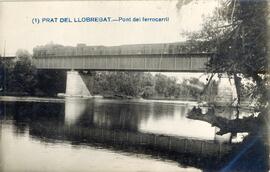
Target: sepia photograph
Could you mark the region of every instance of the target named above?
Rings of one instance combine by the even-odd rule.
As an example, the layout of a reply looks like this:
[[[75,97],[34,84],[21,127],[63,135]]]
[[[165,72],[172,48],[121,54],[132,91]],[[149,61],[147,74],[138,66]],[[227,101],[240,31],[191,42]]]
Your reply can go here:
[[[112,0],[108,1],[102,0],[46,0],[34,1],[0,0],[0,172],[270,172],[270,154],[269,67],[268,60],[270,56],[270,0],[263,0]]]

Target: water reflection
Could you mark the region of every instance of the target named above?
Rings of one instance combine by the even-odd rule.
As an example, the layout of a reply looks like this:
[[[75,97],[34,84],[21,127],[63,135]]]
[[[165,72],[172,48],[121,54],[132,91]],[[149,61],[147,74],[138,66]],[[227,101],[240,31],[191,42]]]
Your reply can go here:
[[[94,121],[93,121],[95,126],[105,128],[122,130],[127,131],[132,131],[136,132],[138,129],[138,125],[140,122],[142,118],[139,116],[140,110],[136,105],[131,104],[127,104],[115,103],[116,102],[111,103],[108,101],[102,102],[104,101],[97,101],[96,100],[94,110],[95,108],[94,117]]]
[[[85,169],[90,168],[84,160],[91,159],[92,155],[96,158],[102,156],[94,162],[90,163],[93,169],[104,171],[112,171],[111,168],[115,171],[126,169],[126,164],[130,165],[129,170],[134,171],[143,170],[155,171],[165,169],[171,171],[182,171],[177,164],[171,164],[170,162],[162,163],[153,162],[145,158],[139,161],[131,155],[127,155],[123,156],[94,148],[88,148],[82,152],[81,147],[77,147],[75,150],[66,145],[66,140],[74,141],[78,141],[71,144],[85,143],[79,132],[84,131],[87,127],[89,132],[96,127],[117,130],[137,132],[140,121],[149,119],[149,109],[145,106],[141,107],[139,103],[135,102],[128,104],[122,104],[118,102],[98,100],[89,100],[85,101],[73,99],[67,99],[66,104],[34,103],[5,103],[0,105],[5,109],[5,113],[1,114],[4,130],[4,141],[1,137],[1,145],[5,145],[1,154],[5,158],[0,162],[4,165],[2,171],[40,171],[40,166],[43,166],[44,171],[75,171],[79,170],[88,171]],[[69,170],[66,166],[60,165],[64,163],[73,164]],[[63,140],[64,144],[59,144],[51,139]],[[100,164],[105,161],[110,162],[106,168]],[[78,166],[71,163],[72,160],[79,161]],[[61,161],[56,161],[61,157],[68,160]],[[35,152],[35,158],[31,157],[31,152]],[[36,138],[42,141],[42,144],[36,141]],[[73,136],[67,133],[73,132]],[[143,115],[139,114],[142,109]],[[64,132],[67,128],[69,132]],[[81,157],[77,159],[73,157]]]
[[[186,104],[170,103],[156,102],[150,101],[148,102],[132,101],[110,100],[100,99],[78,99],[70,98],[65,100],[65,104],[37,103],[14,103],[0,104],[6,112],[1,114],[1,118],[12,118],[15,126],[17,126],[16,133],[24,133],[28,123],[49,123],[56,126],[67,125],[67,126],[90,127],[95,127],[116,130],[139,132],[145,132],[172,135],[198,138],[201,139],[213,140],[216,138],[215,133],[215,128],[205,122],[188,119],[186,117],[187,112],[193,107]],[[233,111],[221,111],[218,113],[231,114]],[[7,109],[3,107],[7,105]]]
[[[204,139],[213,140],[214,136],[215,128],[209,124],[204,122],[187,119],[185,116],[191,107],[186,105],[172,104],[168,104],[160,102],[155,102],[143,103],[136,101],[129,101],[129,102],[117,100],[112,100],[94,99],[89,100],[75,99],[68,99],[65,103],[65,125],[92,126],[109,129],[116,130],[130,131],[137,132],[137,131],[174,135]]]
[[[108,135],[106,139],[110,139],[116,130],[121,134],[126,132],[139,134],[146,132],[181,136],[196,137],[196,138],[213,140],[215,129],[205,122],[190,120],[185,117],[188,110],[193,107],[184,104],[155,102],[151,101],[147,102],[97,99],[84,100],[80,99],[67,99],[64,104],[42,103],[2,103],[0,109],[5,113],[0,113],[1,127],[5,125],[4,133],[5,137],[4,142],[0,131],[0,143],[5,146],[6,153],[0,153],[0,159],[3,163],[1,156],[7,157],[8,151],[13,152],[6,147],[11,143],[14,147],[13,155],[18,156],[15,150],[20,150],[24,146],[14,146],[18,142],[26,147],[33,144],[33,138],[42,141],[37,148],[43,150],[36,156],[47,156],[48,151],[54,151],[52,147],[56,147],[55,139],[64,142],[59,145],[60,152],[65,150],[65,146],[68,140],[74,145],[79,145],[87,143],[95,144],[95,140],[91,140],[93,137],[86,137],[89,132],[96,131],[100,131],[105,135],[106,130]],[[203,169],[217,169],[222,165],[219,160],[213,158],[213,160],[207,159],[203,161],[201,157],[188,156],[184,155],[177,155],[177,160],[183,165],[191,166]],[[58,157],[66,157],[71,155],[58,153]],[[64,171],[67,169],[62,169],[56,164],[52,164],[60,168],[52,171]],[[101,147],[109,148],[112,146],[109,142]],[[157,154],[157,158],[161,156],[160,152],[156,153],[150,152],[151,156]],[[49,143],[50,145],[50,150],[43,147]],[[4,162],[12,166],[12,162]],[[91,153],[98,155],[96,150]],[[170,156],[166,157],[168,159],[175,159]],[[147,155],[147,149],[142,152]],[[80,154],[75,153],[77,157]],[[100,162],[103,162],[101,157]]]
[[[115,172],[128,171],[132,172],[145,171],[152,171],[161,172],[165,171],[172,172],[181,172],[187,168],[179,167],[176,162],[169,161],[163,162],[157,159],[153,159],[139,154],[118,153],[107,149],[103,149],[81,145],[74,145],[56,142],[45,143],[37,140],[30,139],[27,134],[16,136],[12,135],[14,129],[12,126],[4,125],[2,126],[4,133],[2,142],[0,142],[3,147],[3,151],[0,152],[1,164],[0,168],[1,172],[16,172],[23,171],[46,172],[79,172],[94,171]],[[194,171],[201,171],[190,167],[189,170]]]
[[[92,104],[93,103],[90,103],[86,100],[82,99],[66,98],[65,105],[65,124],[68,125],[73,125],[77,123],[75,122],[78,122],[80,116],[88,111],[88,114],[91,114],[91,109],[93,109]]]

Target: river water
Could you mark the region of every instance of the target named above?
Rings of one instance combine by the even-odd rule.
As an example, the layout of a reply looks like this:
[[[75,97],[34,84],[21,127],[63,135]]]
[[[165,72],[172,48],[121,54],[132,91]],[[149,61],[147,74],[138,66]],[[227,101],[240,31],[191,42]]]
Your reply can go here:
[[[145,154],[139,152],[111,149],[110,145],[104,146],[98,146],[91,144],[87,144],[84,140],[79,137],[68,138],[64,135],[58,136],[53,136],[49,133],[41,130],[42,126],[50,130],[58,131],[60,127],[78,128],[82,127],[87,128],[103,128],[107,130],[118,130],[130,132],[163,134],[166,135],[190,137],[198,139],[213,140],[215,137],[215,128],[206,122],[191,120],[186,118],[187,112],[197,103],[193,102],[169,101],[133,100],[113,100],[97,98],[88,100],[80,99],[66,99],[65,103],[11,102],[1,103],[0,114],[1,121],[0,134],[0,171],[6,172],[21,171],[27,172],[32,171],[38,172],[43,171],[49,172],[72,171],[157,171],[202,171],[193,167],[186,167],[174,161]]]

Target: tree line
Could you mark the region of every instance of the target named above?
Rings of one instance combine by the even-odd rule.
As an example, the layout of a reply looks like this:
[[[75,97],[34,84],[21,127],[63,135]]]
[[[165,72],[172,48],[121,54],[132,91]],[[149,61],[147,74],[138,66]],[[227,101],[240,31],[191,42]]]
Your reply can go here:
[[[206,85],[197,78],[184,79],[180,84],[175,77],[170,77],[159,73],[155,75],[150,73],[136,72],[97,72],[95,76],[94,93],[104,95],[123,95],[125,96],[136,97],[161,99],[165,98],[170,99],[190,99],[197,100],[215,94],[217,94],[217,82],[215,81],[211,83],[211,90],[204,94],[202,94],[203,89]]]
[[[16,54],[16,59],[10,60],[5,59],[0,57],[0,95],[27,96],[55,96],[55,93],[63,92],[65,89],[66,74],[65,71],[47,70],[37,70],[36,67],[31,64],[31,54],[24,50],[18,50]]]

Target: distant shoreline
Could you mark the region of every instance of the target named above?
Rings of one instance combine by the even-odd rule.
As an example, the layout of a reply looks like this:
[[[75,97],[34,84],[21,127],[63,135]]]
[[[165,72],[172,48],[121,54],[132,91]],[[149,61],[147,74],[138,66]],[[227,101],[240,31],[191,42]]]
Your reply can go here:
[[[44,102],[57,103],[61,103],[65,102],[65,99],[61,98],[57,98],[41,97],[32,97],[26,96],[28,97],[20,96],[0,96],[0,102]]]
[[[25,96],[0,96],[0,102],[46,102],[57,103],[61,103],[65,102],[65,98],[72,98],[77,99],[75,98],[84,99],[89,99],[89,97],[68,97],[70,96],[64,97],[43,97]],[[132,97],[134,98],[128,97],[129,98],[124,97],[118,98],[120,97],[108,96],[94,96],[91,98],[99,98],[117,100],[150,100],[148,101],[154,100],[159,101],[157,100],[164,101],[187,101],[196,102],[196,100],[188,99],[181,99],[163,98],[147,98],[149,99],[138,98]]]

